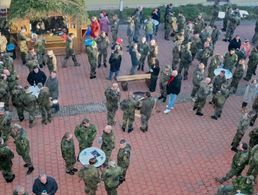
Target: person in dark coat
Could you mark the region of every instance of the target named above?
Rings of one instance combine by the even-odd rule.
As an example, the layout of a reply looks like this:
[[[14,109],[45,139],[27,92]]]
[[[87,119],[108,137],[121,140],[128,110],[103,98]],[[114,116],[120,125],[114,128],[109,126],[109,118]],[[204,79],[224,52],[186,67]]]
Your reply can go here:
[[[39,195],[47,194],[48,195],[55,195],[58,189],[58,186],[54,178],[46,175],[47,174],[40,174],[39,177],[34,180],[33,188],[32,190],[34,194]]]
[[[44,72],[39,69],[38,66],[34,66],[33,70],[30,72],[27,78],[28,83],[32,86],[39,84],[37,83],[42,83],[42,85],[44,85],[46,81],[47,78]]]
[[[136,71],[138,66],[139,66],[139,60],[141,55],[140,54],[138,51],[138,47],[137,43],[134,43],[132,47],[131,47],[129,51],[131,58],[132,66],[130,71],[130,75],[134,75]]]
[[[172,109],[174,109],[175,102],[177,97],[181,90],[181,86],[182,78],[180,74],[179,75],[177,70],[173,70],[172,73],[172,74],[167,84],[166,88],[168,97],[169,97],[168,103],[165,110],[164,111],[165,114],[169,113]]]
[[[239,35],[236,35],[230,42],[228,46],[228,51],[232,50],[230,49],[236,49],[234,50],[240,49],[241,45],[241,40]]]
[[[158,21],[159,22],[158,25],[155,25],[155,34],[156,36],[158,31],[160,20],[160,9],[159,8],[155,8],[152,13],[151,15],[152,19]]]
[[[150,80],[149,89],[150,92],[155,92],[156,88],[156,86],[160,70],[159,64],[159,60],[156,58],[152,58],[151,61],[151,65],[150,72],[151,76]]]
[[[107,79],[109,80],[113,80],[112,79],[114,73],[115,75],[114,79],[117,80],[117,77],[119,73],[122,59],[121,50],[119,45],[116,45],[113,52],[112,53],[109,59],[110,69],[109,75]]]

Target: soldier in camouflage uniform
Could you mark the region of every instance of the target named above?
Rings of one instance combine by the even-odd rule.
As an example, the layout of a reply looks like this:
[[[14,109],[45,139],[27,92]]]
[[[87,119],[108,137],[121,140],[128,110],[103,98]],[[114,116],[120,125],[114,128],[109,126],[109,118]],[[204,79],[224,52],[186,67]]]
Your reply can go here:
[[[153,59],[153,58],[157,58],[159,50],[158,51],[158,46],[156,41],[154,39],[150,41],[149,52],[148,59],[147,57],[148,61],[148,67],[150,71],[152,65]]]
[[[39,106],[39,109],[41,113],[42,120],[42,124],[47,124],[48,122],[50,123],[52,118],[51,111],[51,105],[49,89],[46,87],[42,87],[42,85],[38,84],[40,91],[38,97],[37,102]]]
[[[193,111],[197,110],[196,113],[196,115],[202,116],[204,115],[201,111],[204,106],[205,106],[206,100],[209,94],[211,93],[212,89],[211,79],[209,78],[204,78],[206,79],[201,82],[199,90],[197,92],[196,96],[196,100],[194,104]]]
[[[53,51],[54,50],[49,50],[47,51],[46,60],[46,64],[48,68],[49,72],[57,71],[57,60],[55,55]]]
[[[213,26],[218,17],[219,12],[220,8],[219,5],[219,1],[217,0],[214,2],[212,13],[212,17],[210,22],[210,26]]]
[[[179,12],[177,19],[178,29],[177,28],[178,32],[182,32],[184,30],[186,22],[185,16],[181,13],[183,12]]]
[[[37,51],[37,58],[39,63],[39,67],[42,68],[43,68],[43,67],[45,64],[45,59],[44,59],[46,51],[45,53],[45,40],[42,35],[37,39],[36,43]]]
[[[117,15],[115,15],[112,17],[111,26],[111,30],[112,40],[112,44],[114,45],[117,39],[118,30],[119,26],[119,19]]]
[[[34,49],[35,48],[30,48],[29,52],[26,57],[26,65],[31,73],[31,71],[32,71],[35,65],[37,65],[38,67],[39,64],[37,55]]]
[[[191,46],[191,45],[189,42],[187,45],[183,46],[182,47],[180,59],[180,65],[178,70],[178,74],[182,74],[181,73],[184,68],[184,80],[187,80],[188,78],[188,73],[189,67],[192,61],[192,55],[190,50]]]
[[[199,50],[196,55],[196,58],[199,62],[204,64],[205,66],[206,67],[207,67],[209,58],[212,56],[212,53],[209,42],[205,42],[204,44],[204,48]]]
[[[127,125],[128,123],[128,133],[132,132],[133,130],[133,125],[135,118],[135,111],[137,107],[140,104],[133,98],[133,94],[129,94],[129,96],[128,98],[123,100],[120,104],[120,107],[123,112],[123,123],[121,128],[125,133]]]
[[[7,139],[8,140],[11,133],[11,126],[12,116],[10,112],[6,111],[3,110],[5,110],[4,107],[4,103],[2,102],[0,102],[0,110],[1,108],[0,113],[0,137],[2,137],[5,143],[6,141],[7,143]]]
[[[14,158],[14,154],[13,153],[10,149],[4,142],[3,138],[0,137],[0,171],[2,171],[2,174],[7,183],[8,183],[12,182],[15,178],[15,174],[12,171],[12,164],[13,166],[12,159]]]
[[[86,54],[88,55],[88,59],[90,66],[90,79],[92,79],[96,78],[96,71],[98,59],[98,50],[97,45],[95,41],[93,41],[92,45],[87,45],[86,48]]]
[[[14,123],[11,135],[13,137],[16,148],[17,153],[21,156],[24,161],[25,162],[24,167],[28,167],[27,174],[28,175],[32,173],[34,169],[31,159],[30,154],[30,145],[28,137],[26,131],[19,125]]]
[[[211,28],[213,28],[211,35],[212,43],[215,47],[216,42],[219,40],[219,37],[221,33],[219,29],[218,29],[216,25],[215,25]]]
[[[226,42],[231,40],[236,28],[240,23],[241,18],[240,15],[238,8],[237,10],[236,10],[231,14],[229,16],[229,20],[227,26],[225,37],[225,38],[222,40]]]
[[[66,173],[71,175],[75,175],[73,174],[78,171],[74,166],[76,162],[75,148],[74,143],[73,137],[72,133],[68,132],[66,132],[63,137],[61,141],[61,148],[62,156],[65,162],[66,168]]]
[[[96,39],[97,47],[98,45],[98,68],[102,67],[101,66],[102,57],[103,55],[103,63],[104,67],[107,67],[107,49],[109,45],[109,41],[108,37],[107,37],[105,32],[101,32],[100,36]]]
[[[184,28],[182,31],[178,32],[175,36],[173,41],[179,43],[177,44],[182,45],[184,42],[185,37],[185,33]]]
[[[239,176],[240,176],[245,167],[248,163],[249,152],[248,145],[245,143],[240,143],[238,152],[233,156],[231,167],[230,171],[226,174],[226,176],[219,178],[215,178],[216,181],[222,184],[223,183],[226,181],[227,181],[234,176],[238,177]]]
[[[225,31],[226,31],[227,26],[229,21],[229,18],[233,11],[231,7],[229,7],[231,6],[227,7],[225,14],[225,16],[223,20],[223,28],[220,30]]]
[[[5,109],[8,110],[9,108],[9,97],[10,99],[8,84],[7,79],[7,75],[3,74],[1,74],[0,83],[0,102],[4,102],[5,104]]]
[[[233,185],[224,185],[220,186],[217,193],[215,194],[218,195],[233,194],[238,195],[236,194],[247,195],[252,195],[254,191],[254,178],[251,174],[250,176],[240,176],[236,178],[233,179],[232,182]]]
[[[212,81],[215,75],[214,72],[215,68],[216,69],[220,66],[223,58],[223,56],[219,55],[214,55],[211,59],[209,64],[208,71],[208,77],[212,79]]]
[[[141,120],[141,125],[140,129],[143,133],[144,132],[148,131],[148,122],[151,116],[152,112],[153,109],[155,105],[155,101],[151,96],[150,92],[145,92],[145,98],[142,100],[140,108]]]
[[[131,17],[134,19],[135,29],[133,39],[134,42],[138,43],[139,41],[141,27],[142,19],[143,21],[142,9],[143,9],[141,6],[137,8],[133,16]]]
[[[20,122],[24,120],[24,111],[28,112],[29,114],[29,127],[32,128],[35,119],[36,101],[37,101],[36,96],[35,96],[28,92],[28,90],[25,91],[22,87],[23,86],[17,86],[12,92],[12,103],[16,109]]]
[[[255,182],[258,172],[258,157],[257,159],[258,155],[258,145],[255,145],[251,150],[249,156],[249,168],[247,172],[248,177],[250,175],[254,176],[254,180]]]
[[[120,180],[123,174],[123,170],[120,166],[116,165],[114,161],[110,161],[112,162],[109,162],[109,165],[105,171],[103,172],[102,177],[105,185],[105,189],[107,193],[107,195],[117,195],[117,189],[121,182],[121,180]]]
[[[80,66],[80,65],[77,61],[74,49],[73,41],[74,37],[74,34],[73,33],[69,33],[67,38],[66,41],[66,55],[63,62],[62,67],[65,68],[67,67],[66,62],[67,64],[67,61],[71,56],[74,63],[74,66]]]
[[[205,23],[203,18],[201,14],[200,13],[196,19],[195,19],[193,23],[194,25],[194,33],[199,33],[197,34],[201,33],[201,32],[205,27]]]
[[[118,104],[120,100],[120,90],[117,83],[113,83],[112,86],[113,87],[108,87],[105,91],[106,100],[107,114],[107,124],[112,126],[113,125],[115,124],[114,117],[115,119],[115,114],[118,109]]]
[[[26,30],[25,27],[22,27],[20,33],[18,34],[19,46],[21,54],[21,57],[23,65],[27,64],[26,63],[26,57],[28,53],[28,49],[26,41],[27,38],[25,34]]]
[[[138,52],[139,52],[141,56],[140,55],[138,70],[142,69],[140,70],[144,71],[144,67],[146,58],[148,56],[149,50],[149,46],[146,40],[146,37],[142,37],[142,39],[141,41],[138,45]]]
[[[167,39],[168,41],[171,34],[172,26],[173,18],[173,14],[174,13],[170,12],[166,15],[165,21],[166,25],[165,23],[166,26],[164,39],[165,37],[166,41]]]
[[[197,34],[193,34],[195,35],[191,38],[191,49],[192,59],[194,59],[196,55],[197,52],[201,49],[202,49],[202,43],[198,33]]]
[[[103,150],[106,156],[106,159],[104,165],[105,167],[109,161],[112,151],[115,147],[115,135],[114,135],[112,127],[109,125],[105,126],[105,127],[103,131],[102,138],[101,150]]]
[[[243,77],[245,69],[245,59],[240,59],[233,74],[233,78],[230,85],[230,89],[232,93],[236,93],[238,86],[238,85],[240,81]]]
[[[249,144],[250,148],[251,148],[258,144],[258,128],[255,128],[251,130],[249,134],[250,140],[249,139]]]
[[[226,84],[227,81],[225,77],[225,72],[226,71],[222,70],[219,75],[216,76],[213,81],[213,88],[212,92],[213,96],[212,100],[208,103],[213,104],[214,100],[214,97],[217,92],[220,91],[223,84]]]
[[[258,41],[258,18],[256,19],[255,30],[255,34],[253,35],[252,42],[254,45],[257,45]]]
[[[213,100],[214,114],[210,117],[215,120],[216,120],[221,117],[222,112],[224,105],[226,102],[226,101],[230,94],[230,90],[228,88],[226,84],[222,84],[221,89],[222,90],[220,90],[214,95]]]
[[[92,146],[94,140],[96,136],[97,130],[96,126],[92,124],[91,124],[89,119],[85,118],[86,119],[83,119],[80,125],[76,126],[74,133],[79,143],[79,153],[84,149]]]
[[[226,69],[230,70],[232,72],[236,65],[238,61],[238,57],[235,52],[235,49],[232,49],[224,55],[224,57],[223,68]]]
[[[162,94],[158,97],[159,101],[161,99],[163,99],[163,102],[166,102],[167,93],[166,91],[166,87],[168,82],[170,78],[172,73],[172,69],[171,68],[169,65],[166,65],[164,69],[162,70],[160,76],[160,80],[158,81],[160,81],[159,85],[160,89],[160,94]]]
[[[195,70],[194,70],[193,74],[193,78],[192,82],[193,84],[193,88],[191,93],[191,97],[195,102],[195,98],[196,94],[198,91],[200,87],[201,81],[204,80],[205,76],[204,74],[205,70],[205,65],[202,63],[201,62]]]
[[[124,182],[125,181],[126,173],[126,172],[128,168],[130,163],[131,147],[129,143],[126,143],[128,142],[124,139],[121,139],[120,142],[120,146],[119,150],[117,154],[117,165],[122,168],[123,172],[123,173],[120,179],[120,183]]]
[[[128,43],[128,47],[129,47],[131,46],[133,42],[133,38],[135,33],[135,24],[133,18],[129,17],[127,21],[128,21],[127,33]]]
[[[79,172],[79,174],[78,174],[81,179],[83,179],[83,180],[85,184],[85,193],[89,195],[96,195],[96,192],[99,184],[101,180],[100,178],[100,174],[98,168],[97,168],[93,165],[97,162],[96,158],[91,158],[89,161],[89,165],[83,167]]]
[[[177,69],[178,65],[180,62],[181,49],[182,47],[180,46],[182,45],[177,42],[175,42],[173,46],[172,54],[173,58],[172,63],[172,69],[175,70]]]
[[[247,68],[246,76],[245,76],[244,80],[248,81],[253,77],[251,76],[256,75],[256,70],[258,63],[258,46],[256,46],[252,51],[248,61]]]

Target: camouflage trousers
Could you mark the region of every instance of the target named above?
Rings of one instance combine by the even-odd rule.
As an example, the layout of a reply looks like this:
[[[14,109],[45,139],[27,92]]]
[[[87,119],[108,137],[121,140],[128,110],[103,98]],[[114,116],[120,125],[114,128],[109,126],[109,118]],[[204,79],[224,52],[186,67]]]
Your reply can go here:
[[[194,106],[197,110],[197,112],[201,112],[203,107],[204,107],[206,102],[206,98],[202,99],[204,98],[197,98],[194,104]]]
[[[232,82],[231,80],[230,88],[233,93],[236,93],[239,83],[241,79],[235,78],[233,76]]]
[[[222,178],[224,181],[228,181],[230,179],[234,176],[240,176],[242,172],[244,169],[244,167],[239,168],[241,167],[237,168],[239,169],[234,168],[230,168],[232,169],[226,174],[227,175]]]
[[[118,31],[111,31],[112,39],[113,44],[115,44],[115,43],[117,39],[117,37]]]
[[[0,138],[1,136],[4,140],[4,142],[7,142],[11,133],[12,129],[11,126],[3,126],[5,127],[0,127]]]
[[[21,57],[23,65],[27,64],[26,63],[26,61],[27,53],[25,52],[20,52]]]
[[[30,167],[32,166],[32,163],[31,158],[29,154],[29,151],[25,151],[21,153],[18,153],[22,158],[25,163]]]
[[[213,26],[217,18],[217,16],[213,15],[210,22],[210,26]]]
[[[37,53],[37,57],[38,61],[40,67],[42,68],[45,63],[45,58],[44,60],[45,54],[43,53]]]
[[[75,50],[67,50],[66,53],[66,55],[63,62],[62,66],[65,67],[68,59],[69,59],[71,56],[74,63],[75,66],[78,65],[77,59],[75,54],[74,51]]]
[[[86,185],[85,186],[85,193],[88,195],[96,195],[97,187],[95,188],[91,188]]]
[[[112,126],[113,124],[114,126],[115,122],[114,120],[117,109],[118,108],[113,107],[111,108],[107,108],[107,121],[108,123],[107,124]]]
[[[89,61],[90,65],[90,75],[91,77],[95,77],[96,75],[97,61],[95,60],[91,60]]]
[[[176,70],[180,61],[179,57],[177,57],[173,56],[172,65],[172,69],[175,70]]]
[[[250,136],[249,145],[250,149],[251,148],[255,146],[257,143],[258,145],[258,137],[256,136],[252,136],[251,138]]]
[[[70,160],[65,160],[66,171],[71,171],[73,169],[76,162],[76,159],[71,160],[73,159],[68,159]]]
[[[256,71],[257,65],[255,64],[248,64],[247,69],[246,76],[244,77],[248,80],[250,80],[255,73]]]
[[[211,69],[209,66],[208,71],[208,77],[211,78],[212,81],[215,75],[214,74],[214,72],[215,68],[212,67]]]
[[[40,105],[39,108],[39,109],[41,113],[42,118],[42,122],[44,123],[48,121],[49,122],[51,122],[51,117],[52,119],[51,112],[51,107],[49,105],[45,106]]]
[[[10,161],[8,162],[0,162],[1,166],[0,164],[0,169],[2,172],[2,174],[5,180],[7,181],[11,179],[14,175],[14,173],[12,171],[12,162]]]
[[[117,187],[112,188],[108,188],[105,184],[105,189],[107,193],[107,195],[117,195]]]
[[[193,98],[197,95],[196,94],[200,87],[200,85],[197,85],[193,84],[193,88],[191,93],[191,97]]]
[[[221,106],[214,105],[214,116],[217,118],[221,117],[222,112],[223,108],[224,105],[219,105]]]
[[[0,102],[4,102],[4,106],[6,110],[9,110],[9,102],[10,96],[8,92],[7,94],[3,95],[1,99],[0,97]]]
[[[150,117],[147,116],[143,114],[141,114],[141,130],[145,130],[145,132],[148,128],[148,122],[150,118]]]
[[[107,62],[107,49],[102,49],[104,50],[99,50],[98,59],[98,66],[100,67],[101,66],[102,58],[103,56],[103,63],[106,64]]]
[[[237,129],[236,133],[232,141],[231,146],[235,148],[237,148],[241,140],[244,135],[245,132],[241,129]]]
[[[128,125],[128,129],[132,129],[133,128],[133,124],[135,119],[135,113],[128,113],[124,112],[123,115],[123,121],[122,128],[125,129],[126,129],[127,123]]]
[[[188,72],[190,64],[184,64],[180,63],[178,71],[178,72],[180,75],[182,71],[184,68],[184,73],[183,74],[184,78],[187,78],[188,74]]]
[[[236,28],[236,26],[234,25],[228,25],[226,30],[225,39],[230,40],[231,40]]]
[[[32,124],[35,119],[35,109],[34,107],[32,108],[16,107],[16,109],[19,120],[23,120],[24,118],[24,111],[27,111],[29,114],[29,123]]]
[[[126,174],[128,167],[124,168],[122,168],[122,175],[120,177],[120,182],[123,183],[121,182],[125,181]]]
[[[110,157],[112,153],[112,149],[101,148],[104,152],[106,156],[106,159],[104,163],[106,166],[108,164]]]
[[[171,32],[172,29],[170,24],[168,22],[167,27],[165,30],[165,34],[164,37],[165,39],[169,39]]]
[[[140,69],[140,67],[143,71],[144,69],[144,67],[147,55],[141,54],[140,60],[139,61],[139,65],[138,69]]]
[[[251,159],[249,163],[249,168],[246,174],[249,176],[249,175],[253,175],[255,179],[254,181],[255,181],[258,173],[258,165],[256,161],[255,163],[255,161]]]

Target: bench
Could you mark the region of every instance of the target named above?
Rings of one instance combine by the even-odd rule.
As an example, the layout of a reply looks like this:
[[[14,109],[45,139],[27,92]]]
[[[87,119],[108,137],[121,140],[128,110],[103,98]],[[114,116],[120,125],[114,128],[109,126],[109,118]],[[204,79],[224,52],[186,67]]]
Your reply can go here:
[[[151,77],[151,74],[136,74],[134,75],[128,75],[118,76],[117,79],[118,82],[121,82],[122,89],[125,91],[129,90],[128,89],[128,81],[143,80],[145,80],[147,84],[148,79],[149,81]]]

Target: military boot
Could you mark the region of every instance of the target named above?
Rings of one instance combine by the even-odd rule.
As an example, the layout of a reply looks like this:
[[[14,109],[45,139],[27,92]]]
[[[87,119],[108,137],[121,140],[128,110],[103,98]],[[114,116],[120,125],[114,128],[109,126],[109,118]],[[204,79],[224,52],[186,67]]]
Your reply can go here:
[[[27,173],[25,174],[29,175],[34,171],[34,167],[33,166],[29,166],[28,169]]]
[[[14,174],[11,176],[7,175],[9,174],[5,174],[3,175],[7,183],[11,183],[15,178],[15,174]]]
[[[106,69],[107,65],[107,64],[105,63],[103,64]]]
[[[197,110],[196,115],[201,116],[205,115],[201,112],[199,111],[198,111]]]
[[[128,133],[130,133],[134,130],[132,126],[131,128],[128,128]]]
[[[74,172],[71,170],[66,170],[66,173],[72,175],[74,175]]]
[[[211,116],[212,119],[217,120],[218,118],[217,117],[213,115],[214,116]]]

